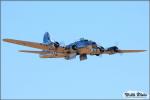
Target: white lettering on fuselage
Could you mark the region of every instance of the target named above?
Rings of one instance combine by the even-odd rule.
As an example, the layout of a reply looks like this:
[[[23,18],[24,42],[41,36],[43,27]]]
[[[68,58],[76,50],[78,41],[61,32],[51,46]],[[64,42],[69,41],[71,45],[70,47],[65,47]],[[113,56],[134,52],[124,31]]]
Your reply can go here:
[[[57,54],[57,52],[49,52],[49,54]]]

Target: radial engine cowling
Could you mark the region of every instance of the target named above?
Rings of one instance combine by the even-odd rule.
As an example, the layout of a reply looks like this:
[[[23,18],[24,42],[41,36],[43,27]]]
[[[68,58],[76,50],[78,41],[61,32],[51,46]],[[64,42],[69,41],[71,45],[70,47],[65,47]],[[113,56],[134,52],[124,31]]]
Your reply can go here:
[[[57,49],[60,45],[59,42],[54,42],[54,45]]]
[[[112,46],[114,47],[110,47],[106,50],[109,51],[114,52],[118,52],[118,50],[119,50],[117,46]]]
[[[77,45],[73,44],[75,45],[72,45],[72,49],[75,50],[77,50]]]
[[[101,47],[97,47],[100,51],[102,54],[105,50],[104,47],[100,46]]]

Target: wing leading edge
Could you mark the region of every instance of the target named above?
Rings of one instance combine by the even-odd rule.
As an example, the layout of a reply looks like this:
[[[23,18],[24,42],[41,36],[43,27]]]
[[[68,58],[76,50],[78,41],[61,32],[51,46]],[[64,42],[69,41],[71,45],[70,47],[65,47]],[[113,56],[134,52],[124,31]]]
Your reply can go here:
[[[64,47],[58,46],[60,47],[56,48],[52,45],[41,43],[32,42],[19,40],[9,39],[3,39],[3,41],[11,43],[20,45],[25,46],[26,46],[30,47],[44,50],[53,51],[55,50],[57,52],[64,52]]]
[[[9,39],[3,39],[3,41],[15,44],[26,46],[39,49],[48,50],[48,46],[44,45],[46,44],[32,42],[19,40]]]

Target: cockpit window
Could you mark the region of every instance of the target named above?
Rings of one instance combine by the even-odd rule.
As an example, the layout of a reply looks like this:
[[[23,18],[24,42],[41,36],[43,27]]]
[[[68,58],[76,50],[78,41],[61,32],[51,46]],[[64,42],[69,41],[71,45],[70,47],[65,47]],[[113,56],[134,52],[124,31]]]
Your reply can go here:
[[[84,41],[85,42],[89,40],[82,38],[81,38],[80,37],[80,41]]]
[[[84,40],[86,42],[89,40]]]
[[[96,45],[96,42],[92,42],[93,45]]]

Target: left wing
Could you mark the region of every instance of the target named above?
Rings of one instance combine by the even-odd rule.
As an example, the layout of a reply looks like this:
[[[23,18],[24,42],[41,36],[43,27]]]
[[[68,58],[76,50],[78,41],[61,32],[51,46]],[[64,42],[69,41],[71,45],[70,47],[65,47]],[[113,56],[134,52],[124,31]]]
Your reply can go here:
[[[8,39],[3,39],[3,41],[16,44],[30,47],[39,49],[52,51],[63,52],[64,48],[62,47],[55,48],[54,46],[46,44],[33,42],[25,41],[20,40]]]
[[[24,41],[20,40],[8,39],[3,39],[3,41],[16,44],[30,47],[39,49],[48,50],[48,46],[44,45],[46,44],[32,42]]]

